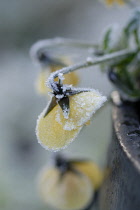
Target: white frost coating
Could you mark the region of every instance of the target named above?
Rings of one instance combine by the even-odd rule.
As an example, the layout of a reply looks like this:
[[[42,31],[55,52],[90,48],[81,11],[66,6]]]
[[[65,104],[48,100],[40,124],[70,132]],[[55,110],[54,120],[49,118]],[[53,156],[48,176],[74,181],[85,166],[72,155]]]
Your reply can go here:
[[[69,109],[66,107],[64,107],[63,114],[64,118],[67,119],[69,118]]]
[[[44,149],[55,152],[59,152],[58,151],[66,149],[69,145],[69,144],[73,142],[75,138],[77,138],[78,135],[81,129],[80,129],[78,133],[77,132],[77,136],[76,134],[74,138],[69,140],[69,142],[63,147],[59,148],[55,147],[57,148],[51,148],[43,144],[38,137],[37,138],[38,142]],[[37,136],[37,134],[35,135]]]
[[[61,44],[63,41],[63,39],[59,37],[57,37],[53,39],[46,39],[37,41],[30,49],[30,56],[34,59],[38,58],[37,57],[37,53],[40,51],[45,50],[50,47],[54,46],[58,44]]]
[[[62,89],[64,93],[67,89],[67,86],[63,85],[62,88]]]
[[[61,99],[65,96],[62,94],[57,94],[55,97],[58,99]]]
[[[64,73],[62,73],[60,71],[62,71],[63,69],[66,69],[66,67],[63,68],[53,72],[53,73],[51,73],[47,81],[46,81],[46,84],[47,86],[52,89],[51,84],[50,84],[50,81],[54,81],[54,78],[57,78],[55,77],[57,75],[57,76]],[[59,72],[60,72],[60,73]]]
[[[98,90],[91,90],[88,92],[84,92],[70,97],[70,112],[69,117],[68,119],[64,119],[63,114],[61,109],[59,108],[56,115],[56,121],[62,125],[64,130],[71,130],[76,129],[80,126],[82,126],[88,121],[89,121],[92,116],[103,104],[107,99],[106,97],[101,95]]]
[[[72,88],[74,86],[72,85],[63,85],[62,88],[63,92],[65,92],[67,90]]]
[[[53,147],[53,148],[48,146],[43,143],[42,142],[40,138],[39,137],[38,125],[40,120],[44,115],[46,111],[46,108],[45,108],[42,113],[38,116],[37,123],[35,131],[37,138],[39,144],[45,149],[50,151],[57,152],[63,149],[66,149],[69,145],[71,143],[75,140],[75,137],[76,139],[78,135],[82,128],[83,127],[79,127],[77,131],[77,132],[73,138],[67,140],[67,144],[66,142],[65,146],[61,147]]]
[[[38,141],[45,149],[53,151],[58,151],[62,149],[64,149],[75,139],[83,127],[84,125],[91,117],[96,111],[96,110],[100,108],[106,100],[106,97],[102,96],[97,90],[88,89],[84,89],[82,90],[87,92],[82,92],[75,95],[69,96],[70,102],[70,110],[65,109],[63,114],[62,109],[57,104],[54,108],[45,118],[43,117],[46,111],[46,109],[40,114],[37,121],[36,132],[37,137]],[[80,90],[82,89],[78,89],[76,90]]]
[[[63,81],[65,79],[62,73],[59,73],[58,76],[59,79]]]
[[[86,61],[89,63],[92,63],[93,62],[93,58],[91,57],[87,57]]]

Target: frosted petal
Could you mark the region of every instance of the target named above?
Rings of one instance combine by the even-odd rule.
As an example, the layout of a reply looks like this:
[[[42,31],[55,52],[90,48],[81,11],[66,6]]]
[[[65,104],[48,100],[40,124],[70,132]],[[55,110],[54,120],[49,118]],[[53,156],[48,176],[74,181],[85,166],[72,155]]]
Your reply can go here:
[[[50,70],[48,69],[41,71],[38,76],[36,83],[36,89],[39,94],[46,95],[50,90],[45,84],[46,81],[49,76],[50,72]]]
[[[62,112],[61,108],[58,109],[56,117],[56,121],[62,125],[65,131],[66,130],[71,130],[76,129],[80,126],[82,126],[89,121],[92,116],[103,104],[106,100],[107,100],[105,96],[102,96],[99,92],[95,90],[92,90],[88,92],[83,92],[69,97],[70,103],[70,109],[69,118],[67,119],[66,120]]]
[[[48,113],[46,117],[43,117],[44,115],[45,110],[42,112],[37,121],[36,131],[37,139],[38,137],[38,142],[46,149],[56,151],[66,148],[68,144],[72,142],[76,137],[80,131],[82,127],[77,127],[79,128],[70,131],[66,130],[64,130],[62,125],[55,120],[56,118],[56,114],[59,107],[58,105],[56,106],[55,106],[51,112]]]

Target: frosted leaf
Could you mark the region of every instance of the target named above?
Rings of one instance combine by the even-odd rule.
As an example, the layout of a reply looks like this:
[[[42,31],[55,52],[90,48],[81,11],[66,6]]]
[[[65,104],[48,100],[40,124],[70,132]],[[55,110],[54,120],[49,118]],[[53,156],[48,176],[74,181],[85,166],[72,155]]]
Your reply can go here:
[[[87,175],[74,173],[70,171],[67,171],[63,177],[61,179],[61,171],[58,170],[60,169],[55,168],[51,167],[53,168],[44,169],[40,175],[39,180],[39,186],[40,192],[44,201],[48,204],[54,208],[62,210],[68,210],[73,209],[78,210],[85,209],[91,202],[94,194],[94,190],[93,188],[90,179],[86,176]]]
[[[69,97],[70,103],[70,109],[69,118],[67,119],[64,118],[61,108],[60,108],[57,110],[56,119],[57,122],[62,125],[64,130],[71,130],[76,129],[80,126],[82,126],[88,121],[89,121],[92,116],[103,104],[107,99],[106,98],[106,97],[101,95],[98,91],[94,90],[90,90],[89,92],[83,92]]]
[[[59,105],[56,105],[53,109],[53,110],[48,113],[46,117],[43,117],[45,113],[46,109],[41,113],[37,121],[36,132],[37,138],[39,143],[46,149],[56,151],[66,148],[68,144],[70,144],[76,137],[80,131],[82,127],[78,127],[78,128],[71,131],[65,130],[63,129],[63,125],[62,125],[55,120],[56,118],[56,114],[59,108]]]

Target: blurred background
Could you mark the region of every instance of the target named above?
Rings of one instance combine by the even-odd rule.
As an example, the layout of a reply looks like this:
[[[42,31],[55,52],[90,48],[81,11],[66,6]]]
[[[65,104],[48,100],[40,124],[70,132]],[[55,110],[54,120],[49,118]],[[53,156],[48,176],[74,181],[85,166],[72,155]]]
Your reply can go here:
[[[35,132],[36,121],[37,117],[42,111],[46,105],[47,99],[36,94],[34,86],[36,78],[39,72],[39,68],[35,67],[32,62],[29,55],[29,50],[32,44],[40,39],[59,37],[71,38],[88,41],[95,43],[101,40],[102,34],[106,27],[117,22],[120,26],[124,25],[130,14],[130,9],[126,6],[121,7],[117,6],[110,8],[104,5],[101,1],[97,0],[28,0],[20,1],[22,0],[0,0],[0,80],[0,96],[1,100],[0,107],[0,111],[1,115],[0,120],[0,210],[23,210],[27,209],[34,210],[51,210],[51,208],[45,205],[39,196],[37,188],[37,177],[40,170],[47,162],[49,152],[44,150],[37,142]],[[111,138],[111,132],[112,128],[111,119],[111,105],[107,104],[95,115],[92,122],[88,127],[84,128],[82,132],[78,137],[63,153],[71,157],[88,158],[93,160],[103,168],[105,164],[108,145]],[[105,95],[109,97],[112,87],[108,80],[106,75],[102,73],[98,67],[91,68],[78,71],[80,78],[80,82],[79,86],[99,89]],[[89,55],[89,49],[83,52],[71,51],[73,60],[78,61]]]

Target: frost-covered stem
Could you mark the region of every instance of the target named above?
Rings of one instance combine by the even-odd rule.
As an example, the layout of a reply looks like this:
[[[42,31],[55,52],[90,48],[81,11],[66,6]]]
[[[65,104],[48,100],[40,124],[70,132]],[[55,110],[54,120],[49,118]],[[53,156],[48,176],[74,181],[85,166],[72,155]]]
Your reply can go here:
[[[61,46],[69,46],[81,48],[98,48],[98,46],[99,45],[88,42],[75,40],[71,39],[63,38],[52,38],[54,39],[49,39],[41,40],[35,43],[31,48],[30,53],[32,57],[36,58],[40,52],[41,52],[48,49],[49,48],[51,48],[56,47],[54,48]]]
[[[112,53],[97,57],[93,58],[89,58],[85,61],[78,64],[72,65],[61,69],[52,73],[48,79],[47,83],[51,89],[52,88],[54,91],[58,91],[58,89],[56,83],[54,81],[55,77],[56,79],[60,73],[65,74],[72,72],[76,70],[92,66],[103,63],[104,62],[111,61],[109,60],[116,59],[122,57],[124,57],[132,54],[136,52],[136,49],[135,51],[133,50],[125,49],[127,50],[123,50]]]

